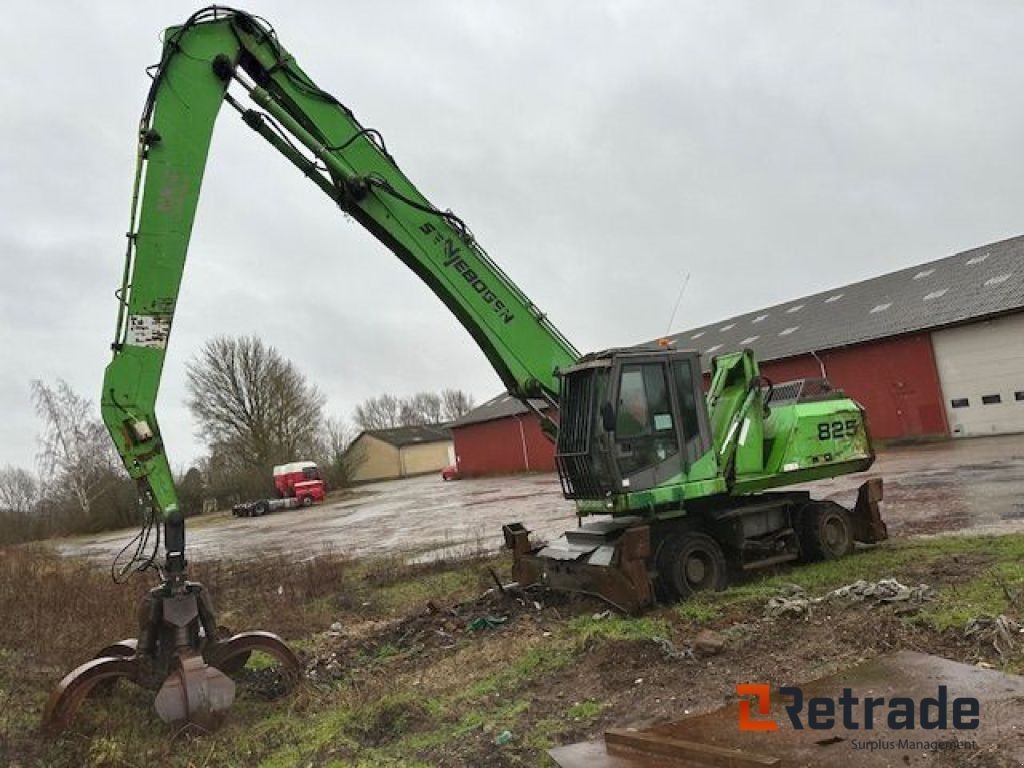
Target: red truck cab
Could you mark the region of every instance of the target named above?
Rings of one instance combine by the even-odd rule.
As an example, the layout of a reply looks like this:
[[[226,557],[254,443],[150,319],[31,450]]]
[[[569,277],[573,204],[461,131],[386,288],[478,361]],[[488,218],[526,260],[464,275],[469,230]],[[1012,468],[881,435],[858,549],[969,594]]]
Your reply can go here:
[[[319,472],[318,466],[313,461],[301,461],[275,466],[273,471],[275,487],[280,498],[297,498],[302,506],[306,506],[323,501],[325,496],[325,486]]]

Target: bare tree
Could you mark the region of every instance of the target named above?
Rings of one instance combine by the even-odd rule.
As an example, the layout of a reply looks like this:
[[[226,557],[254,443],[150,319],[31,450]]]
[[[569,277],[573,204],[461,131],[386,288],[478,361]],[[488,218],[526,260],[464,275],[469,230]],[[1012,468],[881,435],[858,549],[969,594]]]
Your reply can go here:
[[[403,426],[437,424],[442,421],[442,400],[439,394],[428,392],[421,392],[401,401],[401,420]]]
[[[325,419],[323,433],[323,451],[331,458],[345,453],[357,435],[353,429],[343,420],[332,416]]]
[[[325,422],[321,440],[321,447],[318,453],[321,467],[325,472],[329,486],[338,487],[348,484],[357,468],[365,459],[365,455],[348,450],[357,436],[357,432],[340,418],[329,417]]]
[[[182,511],[187,516],[199,514],[202,510],[205,488],[202,473],[198,467],[192,467],[183,473],[176,473],[175,484]]]
[[[196,357],[187,364],[188,406],[208,447],[221,455],[228,454],[242,465],[263,471],[275,464],[292,460],[314,448],[323,417],[324,396],[315,386],[309,383],[296,367],[273,347],[266,345],[257,337],[217,337],[207,342]]]
[[[461,390],[453,389],[445,389],[440,393],[441,403],[441,421],[453,421],[469,412],[474,406],[474,399],[472,395]]]
[[[32,474],[23,468],[6,465],[0,472],[0,510],[23,516],[29,515],[33,510],[37,501],[39,489],[36,481]]]
[[[363,430],[375,430],[411,426],[438,424],[456,419],[473,408],[473,397],[461,390],[445,389],[441,393],[421,392],[406,398],[399,398],[389,394],[369,398],[354,409],[353,420]]]
[[[88,518],[91,514],[93,501],[119,476],[118,463],[112,442],[102,422],[94,416],[93,404],[73,391],[66,381],[59,379],[53,388],[38,380],[31,382],[33,400],[37,413],[44,421],[39,458],[42,473],[70,491],[83,514]]]
[[[401,418],[402,407],[401,402],[398,398],[390,394],[385,394],[369,398],[357,406],[353,414],[353,419],[357,426],[364,430],[388,429],[403,426]]]

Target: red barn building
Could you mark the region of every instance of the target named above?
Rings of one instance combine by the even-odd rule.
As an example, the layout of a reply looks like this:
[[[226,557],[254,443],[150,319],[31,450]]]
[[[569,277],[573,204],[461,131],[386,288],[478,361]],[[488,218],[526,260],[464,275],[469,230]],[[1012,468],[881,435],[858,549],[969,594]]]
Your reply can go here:
[[[451,429],[459,474],[463,476],[473,476],[531,471],[554,472],[554,445],[543,435],[538,417],[517,399],[502,393],[448,425]],[[547,405],[542,401],[532,401],[535,406],[543,410]]]
[[[909,268],[701,326],[669,337],[676,347],[700,350],[706,372],[714,356],[748,347],[756,353],[763,374],[775,383],[823,376],[867,408],[871,433],[878,440],[892,441],[1024,432],[1024,235]],[[553,469],[553,447],[544,443],[535,417],[514,400],[502,395],[481,407],[480,412],[498,403],[506,411],[474,422],[476,410],[465,417],[474,433],[460,445],[461,420],[452,425],[458,459],[476,474],[524,469],[526,462],[515,458],[530,435],[530,469]]]
[[[932,437],[985,435],[1024,431],[1024,240],[1022,236],[734,317],[671,336],[676,347],[699,349],[707,372],[715,355],[750,347],[759,358],[762,373],[775,383],[822,376],[866,407],[872,436],[881,440],[908,440]]]

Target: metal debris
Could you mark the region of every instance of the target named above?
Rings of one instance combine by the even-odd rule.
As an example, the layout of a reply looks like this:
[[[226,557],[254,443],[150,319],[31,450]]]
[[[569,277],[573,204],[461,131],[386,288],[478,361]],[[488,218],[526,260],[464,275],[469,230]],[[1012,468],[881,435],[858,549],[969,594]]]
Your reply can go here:
[[[774,731],[740,731],[737,726],[737,703],[732,700],[716,711],[646,726],[606,729],[603,738],[555,748],[548,753],[559,768],[667,768],[671,766],[729,766],[736,768],[811,766],[822,768],[875,768],[880,765],[1024,765],[1024,743],[1009,725],[1020,721],[1020,703],[1024,695],[1024,678],[969,666],[934,656],[904,651],[871,659],[818,680],[802,682],[803,696],[837,699],[844,690],[889,691],[918,699],[934,696],[938,685],[984,702],[985,711],[976,729],[961,737],[991,750],[982,761],[973,759],[981,750],[962,750],[963,754],[937,754],[938,749],[923,752],[915,737],[907,738],[907,730],[889,726],[887,718],[876,718],[870,738],[891,742],[884,755],[871,749],[851,748],[851,741],[865,738],[865,730],[846,728],[839,720],[826,739],[820,730],[780,727]],[[787,720],[788,700],[772,691],[769,712],[759,719]]]
[[[659,646],[666,659],[677,661],[690,661],[694,662],[697,660],[691,647],[677,648],[673,642],[667,638],[655,637],[651,637],[652,642]]]
[[[822,602],[823,598],[818,598],[813,601],[804,596],[799,597],[774,597],[769,600],[765,607],[765,617],[772,618],[789,615],[796,617],[804,616],[809,617],[812,602],[818,603]]]
[[[854,601],[861,601],[871,599],[881,602],[909,601],[916,604],[933,600],[935,596],[935,590],[927,584],[920,584],[915,587],[905,586],[892,577],[875,582],[870,582],[859,580],[853,583],[839,588],[829,593],[828,598],[849,598]]]
[[[965,637],[976,637],[980,639],[989,641],[1000,657],[1004,658],[1013,653],[1024,640],[1021,636],[1024,631],[1024,627],[1017,621],[1000,613],[1000,616],[981,615],[972,619],[967,623],[964,633]]]
[[[497,616],[485,615],[475,618],[467,624],[467,629],[474,632],[486,629],[494,629],[508,622],[508,616]]]
[[[813,607],[827,601],[845,599],[854,602],[862,602],[867,601],[881,603],[906,602],[915,606],[935,599],[936,593],[932,587],[924,583],[913,587],[904,585],[892,577],[874,582],[860,580],[833,590],[822,597],[809,597],[803,588],[793,584],[785,585],[782,589],[784,595],[771,598],[765,606],[765,616],[771,618],[788,615],[809,618]]]

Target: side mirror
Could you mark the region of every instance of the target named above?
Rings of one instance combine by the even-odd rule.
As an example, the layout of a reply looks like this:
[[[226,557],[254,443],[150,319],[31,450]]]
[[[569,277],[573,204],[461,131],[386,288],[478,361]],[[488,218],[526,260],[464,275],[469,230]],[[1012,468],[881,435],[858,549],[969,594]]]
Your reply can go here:
[[[602,420],[602,425],[605,431],[610,433],[615,431],[615,414],[613,409],[611,403],[606,401],[601,405],[600,412]]]

